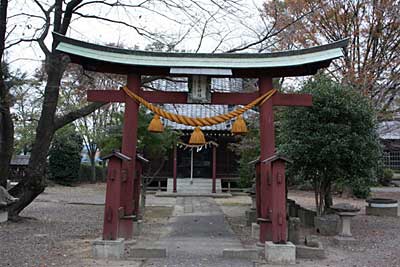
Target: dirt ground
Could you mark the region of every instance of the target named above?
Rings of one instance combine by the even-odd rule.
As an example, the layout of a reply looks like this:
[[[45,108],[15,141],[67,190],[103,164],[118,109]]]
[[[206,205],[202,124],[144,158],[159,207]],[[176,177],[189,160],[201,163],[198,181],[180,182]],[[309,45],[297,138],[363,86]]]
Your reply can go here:
[[[105,188],[103,184],[83,185],[77,187],[66,187],[58,186],[50,187],[22,213],[25,218],[19,222],[9,222],[0,224],[0,266],[94,266],[142,266],[143,262],[138,260],[116,261],[98,261],[91,259],[91,241],[101,236],[104,207],[104,195]],[[354,246],[340,247],[333,244],[332,237],[320,237],[328,254],[326,260],[312,261],[298,260],[297,266],[400,266],[400,218],[387,218],[366,216],[362,210],[359,215],[354,218],[352,231],[354,236],[358,241]],[[147,212],[144,218],[143,231],[138,241],[145,243],[155,241],[164,233],[175,202],[175,198],[157,198],[150,194],[147,200]],[[217,200],[234,232],[239,236],[244,246],[252,246],[256,240],[250,238],[250,227],[246,227],[244,213],[250,206],[250,198],[246,196],[236,196],[231,198]],[[313,208],[313,198],[312,192],[296,191],[290,191],[289,196],[303,206]],[[400,200],[400,191],[390,191],[373,193],[373,197],[390,197]],[[356,199],[335,197],[335,202],[349,202],[360,207],[365,207],[365,201]]]

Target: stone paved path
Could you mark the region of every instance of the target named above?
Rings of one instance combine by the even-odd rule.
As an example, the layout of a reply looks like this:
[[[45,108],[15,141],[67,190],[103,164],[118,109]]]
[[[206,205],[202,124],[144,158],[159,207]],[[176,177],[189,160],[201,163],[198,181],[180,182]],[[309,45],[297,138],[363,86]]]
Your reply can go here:
[[[250,260],[240,260],[236,259],[232,260],[222,258],[222,252],[224,248],[241,248],[242,246],[239,240],[235,235],[225,220],[222,211],[213,198],[201,197],[187,197],[183,198],[178,198],[174,211],[174,215],[170,220],[170,231],[159,241],[158,246],[167,248],[168,257],[164,259],[155,259],[149,260],[145,266],[220,266],[239,267],[254,266]]]

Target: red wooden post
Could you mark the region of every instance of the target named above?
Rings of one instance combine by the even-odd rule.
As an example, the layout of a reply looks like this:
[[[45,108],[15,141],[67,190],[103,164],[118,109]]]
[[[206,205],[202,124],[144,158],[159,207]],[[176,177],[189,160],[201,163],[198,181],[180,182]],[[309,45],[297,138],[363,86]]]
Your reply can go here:
[[[255,179],[256,188],[255,192],[256,196],[256,210],[257,218],[261,218],[260,208],[261,206],[260,186],[260,162],[256,163],[256,181]]]
[[[121,202],[121,208],[123,208],[123,215],[121,219],[119,232],[119,236],[126,239],[131,239],[133,232],[133,222],[131,217],[133,214],[133,210],[134,188],[134,181],[136,160],[131,160],[131,161],[123,163],[122,180],[123,184],[120,196]],[[137,102],[132,99],[128,96],[125,96],[125,107],[124,120],[122,144],[122,153],[133,159],[136,159],[137,129],[138,115],[138,110],[139,106]],[[141,83],[140,75],[129,74],[127,83],[128,87],[132,92],[137,93],[139,92]]]
[[[212,193],[216,193],[216,165],[217,163],[216,156],[217,158],[216,147],[214,144],[212,147],[212,154],[213,152],[212,159],[212,189]]]
[[[118,238],[119,220],[119,216],[118,211],[119,207],[119,197],[121,190],[121,167],[122,161],[115,157],[111,158],[108,164],[107,182],[106,195],[106,200],[104,216],[103,233],[103,240],[115,240]]]
[[[264,245],[266,240],[272,240],[272,234],[273,230],[271,221],[272,217],[272,203],[271,164],[262,164],[261,162],[274,154],[275,150],[275,133],[274,122],[273,105],[272,100],[267,100],[260,108],[260,179],[259,188],[261,204],[260,209],[260,213],[261,217],[258,219],[260,226],[260,234],[259,239],[260,245]],[[261,77],[259,80],[259,90],[260,96],[273,89],[272,81],[272,77]]]
[[[173,193],[176,193],[177,191],[177,148],[176,144],[174,144],[173,155]]]
[[[140,198],[141,181],[142,169],[142,164],[137,158],[136,163],[136,174],[134,178],[134,187],[133,189],[135,190],[134,197],[134,207],[133,214],[136,215],[136,219],[138,219],[140,212],[140,204],[139,206]]]
[[[103,235],[103,240],[114,240],[119,237],[120,217],[120,196],[122,189],[122,183],[123,176],[122,171],[122,167],[125,162],[131,161],[131,158],[117,151],[113,151],[112,154],[106,156],[101,159],[105,160],[109,160],[108,165],[107,182],[106,199],[104,216]]]
[[[272,240],[275,242],[286,242],[286,224],[287,226],[286,217],[286,212],[285,173],[285,162],[279,159],[272,162],[272,183],[273,187],[272,194],[272,211],[273,209],[272,218],[272,224],[273,236]]]

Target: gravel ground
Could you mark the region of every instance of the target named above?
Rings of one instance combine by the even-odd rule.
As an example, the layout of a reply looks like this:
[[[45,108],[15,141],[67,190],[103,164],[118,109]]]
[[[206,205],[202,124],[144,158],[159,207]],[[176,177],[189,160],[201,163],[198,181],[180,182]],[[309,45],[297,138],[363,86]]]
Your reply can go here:
[[[77,252],[78,247],[81,254],[88,254],[90,249],[90,240],[100,236],[101,231],[104,206],[86,205],[73,205],[58,203],[35,201],[20,215],[30,217],[16,223],[8,222],[0,225],[0,266],[83,266],[75,255]]]
[[[138,260],[120,261],[96,261],[91,258],[91,241],[101,235],[104,206],[104,184],[84,185],[77,187],[66,187],[58,186],[50,187],[20,215],[28,217],[19,222],[8,222],[0,225],[0,266],[65,266],[69,267],[90,266],[142,266],[143,262]],[[381,267],[390,266],[400,266],[400,218],[388,218],[365,216],[361,210],[360,215],[354,218],[352,231],[354,236],[358,241],[355,246],[341,247],[334,245],[331,237],[320,237],[327,250],[327,259],[316,261],[299,260],[296,266],[377,266]],[[165,232],[168,219],[176,202],[175,198],[159,198],[149,195],[147,199],[148,211],[145,216],[142,234],[138,241],[143,242],[152,242],[159,239]],[[250,207],[250,199],[246,196],[238,196],[232,198],[215,200],[221,207],[230,225],[245,246],[252,246],[256,240],[250,238],[250,227],[245,226],[244,211]],[[312,208],[314,203],[313,192],[291,191],[289,195],[299,203],[304,206]],[[400,191],[395,189],[386,189],[374,189],[373,197],[388,197],[400,200]],[[365,201],[356,199],[335,197],[335,202],[349,202],[360,207],[365,207]]]
[[[98,267],[107,266],[140,266],[144,263],[140,260],[114,261],[92,260],[91,255],[91,242],[101,236],[103,220],[105,188],[105,184],[88,184],[75,187],[52,186],[45,189],[47,190],[20,214],[25,218],[18,222],[9,222],[0,224],[0,266],[13,266],[17,267],[30,266],[51,266],[84,267],[94,266]],[[143,234],[139,241],[157,240],[161,234],[168,219],[171,214],[175,199],[165,198],[161,200],[150,195],[147,199],[148,206],[144,220]],[[156,205],[163,205],[171,207],[160,207]]]
[[[367,267],[374,266],[385,267],[400,266],[400,218],[366,216],[363,208],[360,214],[353,219],[352,226],[352,231],[353,235],[357,240],[357,244],[350,246],[340,246],[333,244],[333,237],[327,237],[319,236],[326,249],[327,258],[323,260],[297,260],[296,266],[340,266]],[[250,227],[245,226],[246,219],[244,213],[250,206],[250,198],[241,196],[227,199],[221,199],[217,200],[221,206],[229,223],[234,231],[240,238],[244,246],[250,246],[254,245],[256,241],[250,237],[251,231]],[[297,191],[290,191],[288,196],[303,206],[310,208],[314,208],[314,200],[312,192]],[[388,197],[400,200],[400,191],[391,189],[387,190],[379,189],[372,193],[372,197]],[[365,207],[365,200],[347,198],[335,197],[334,203],[348,202],[360,207]],[[302,229],[304,234],[313,232],[313,229]]]

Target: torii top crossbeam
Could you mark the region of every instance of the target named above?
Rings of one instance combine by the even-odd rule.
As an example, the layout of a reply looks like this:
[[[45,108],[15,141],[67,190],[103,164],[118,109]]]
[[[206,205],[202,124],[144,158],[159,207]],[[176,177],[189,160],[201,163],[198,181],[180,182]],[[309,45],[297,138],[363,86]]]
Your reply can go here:
[[[331,61],[342,56],[342,49],[346,47],[348,39],[344,39],[330,44],[299,50],[268,53],[217,53],[213,54],[201,53],[179,53],[155,52],[123,49],[93,44],[65,37],[65,36],[53,33],[53,36],[58,43],[56,50],[69,55],[72,62],[82,65],[87,70],[103,72],[124,74],[131,73],[139,73],[143,75],[166,75],[171,76],[183,74],[190,74],[190,68],[203,69],[205,75],[224,77],[252,77],[257,78],[261,76],[278,77],[282,77],[312,75],[316,73],[318,69],[328,67]]]

